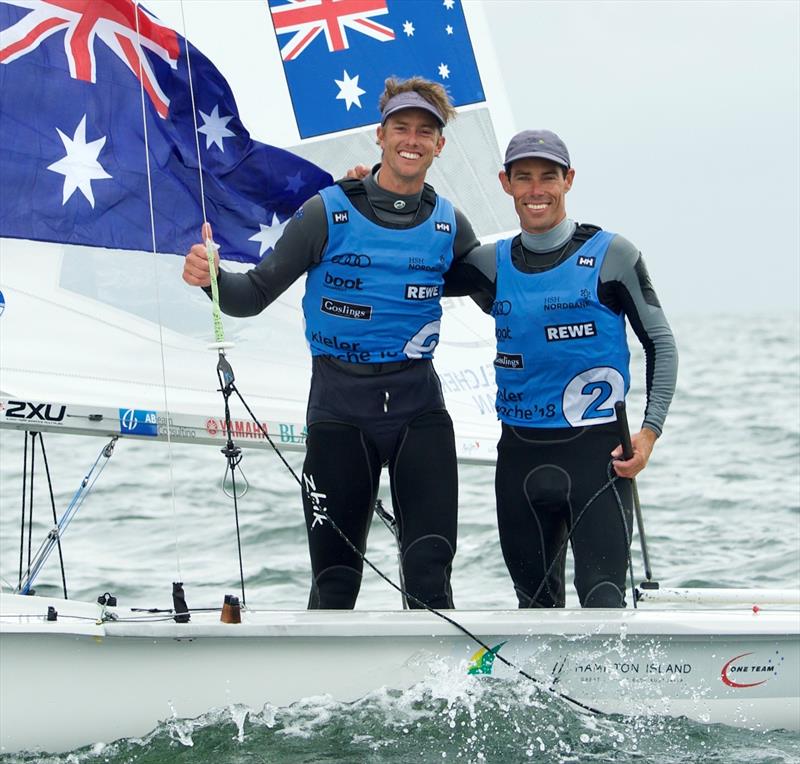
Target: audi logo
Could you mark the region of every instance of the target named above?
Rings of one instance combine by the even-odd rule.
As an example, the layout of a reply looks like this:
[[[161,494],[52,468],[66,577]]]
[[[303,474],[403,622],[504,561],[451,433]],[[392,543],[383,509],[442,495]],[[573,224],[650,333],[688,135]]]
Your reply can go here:
[[[495,301],[493,304],[490,312],[493,317],[509,315],[511,311],[511,302],[507,300],[502,300],[500,301]]]
[[[340,254],[332,257],[331,261],[336,264],[353,267],[365,268],[371,266],[371,258],[365,254]]]

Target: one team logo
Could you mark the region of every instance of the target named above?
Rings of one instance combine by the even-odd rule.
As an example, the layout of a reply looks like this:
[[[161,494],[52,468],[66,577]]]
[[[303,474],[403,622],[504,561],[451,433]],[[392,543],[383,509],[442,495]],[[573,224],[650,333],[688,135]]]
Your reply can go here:
[[[577,263],[578,266],[593,268],[595,265],[595,256],[579,256]]]
[[[747,652],[737,655],[726,662],[721,669],[721,678],[724,684],[732,688],[738,689],[755,687],[763,684],[780,673],[781,665],[784,659],[777,650],[773,655],[766,659],[757,653]]]
[[[334,224],[343,224],[349,222],[349,212],[346,210],[342,210],[340,211],[334,211],[332,214],[332,220]]]
[[[441,221],[435,221],[435,231],[440,232],[451,233],[451,225],[449,222]]]

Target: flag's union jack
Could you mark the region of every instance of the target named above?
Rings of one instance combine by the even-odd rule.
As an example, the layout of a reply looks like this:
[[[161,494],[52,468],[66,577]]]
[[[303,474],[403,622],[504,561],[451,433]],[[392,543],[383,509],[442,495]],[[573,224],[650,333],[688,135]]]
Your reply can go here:
[[[160,117],[166,118],[169,107],[169,100],[160,87],[142,47],[153,52],[175,69],[180,51],[178,37],[174,31],[158,23],[140,7],[127,0],[24,0],[6,0],[7,3],[31,11],[11,27],[4,30],[0,47],[0,63],[9,63],[36,49],[46,38],[59,31],[66,30],[64,45],[71,75],[74,79],[96,83],[95,41],[98,37],[123,61],[142,84]]]
[[[388,13],[386,0],[290,0],[287,4],[270,7],[277,34],[294,32],[294,36],[280,49],[283,61],[290,61],[298,57],[320,33],[324,33],[329,52],[349,49],[346,28],[384,42],[396,39],[393,29],[373,21],[372,17]]]
[[[233,91],[213,62],[187,40],[140,7],[138,0],[0,0],[0,177],[4,193],[0,190],[0,236],[107,248],[182,254],[197,240],[200,223],[210,221],[223,257],[257,263],[274,243],[279,230],[305,200],[332,181],[330,174],[289,152],[253,140],[240,120]],[[198,132],[208,140],[198,143]]]

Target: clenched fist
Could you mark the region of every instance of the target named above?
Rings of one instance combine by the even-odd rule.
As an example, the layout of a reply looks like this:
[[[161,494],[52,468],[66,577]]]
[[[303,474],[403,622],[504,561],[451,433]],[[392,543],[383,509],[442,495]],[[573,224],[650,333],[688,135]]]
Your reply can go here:
[[[219,257],[217,251],[218,247],[213,242],[213,233],[209,223],[204,223],[201,230],[201,235],[204,242],[193,245],[185,258],[183,273],[183,279],[188,285],[203,287],[208,287],[211,283],[207,250],[208,245],[214,248],[214,259],[215,275],[219,274]]]

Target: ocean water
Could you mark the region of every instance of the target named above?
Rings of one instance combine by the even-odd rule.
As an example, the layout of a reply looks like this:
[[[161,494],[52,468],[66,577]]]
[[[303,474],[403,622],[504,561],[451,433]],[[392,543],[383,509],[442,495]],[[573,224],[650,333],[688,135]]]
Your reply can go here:
[[[439,676],[403,692],[381,689],[350,705],[312,697],[289,707],[215,709],[195,720],[169,719],[143,738],[96,745],[60,755],[6,754],[0,762],[413,762],[800,762],[800,735],[783,731],[760,732],[669,718],[588,717],[540,694],[527,682],[478,682],[466,676]],[[796,314],[750,316],[689,316],[672,319],[681,355],[679,384],[665,431],[649,465],[638,481],[654,578],[671,586],[800,587],[800,317]],[[183,580],[190,607],[219,606],[225,593],[238,593],[238,566],[233,508],[220,486],[226,463],[217,449],[122,441],[63,541],[70,598],[92,599],[109,590],[126,606],[169,607],[172,580]],[[247,450],[242,467],[252,487],[239,505],[248,604],[258,607],[303,608],[307,598],[309,565],[296,483],[271,452]],[[497,542],[491,467],[461,468],[461,507],[453,586],[458,608],[514,608],[516,603]],[[0,576],[10,586],[17,582],[23,435],[0,429]],[[64,508],[104,443],[100,439],[47,435],[45,440],[58,510]],[[400,605],[397,593],[367,569],[358,608],[395,609]],[[377,520],[370,535],[368,557],[382,570],[396,579],[396,552],[389,534]],[[629,416],[634,424],[642,407],[642,358],[634,349]],[[61,595],[60,575],[55,554],[36,582],[37,593]],[[40,485],[36,494],[35,528],[40,539],[51,523],[46,491]],[[637,578],[643,576],[639,542],[634,538],[633,560]],[[287,459],[298,470],[302,455],[289,453]]]

